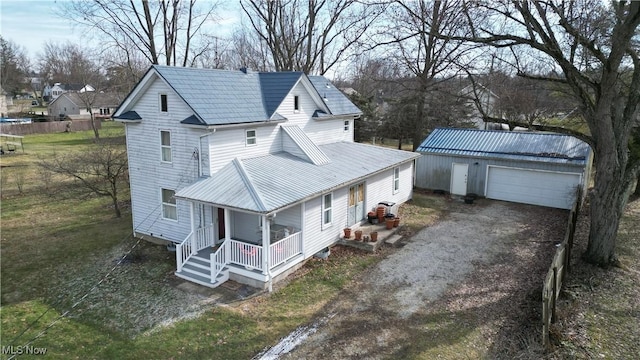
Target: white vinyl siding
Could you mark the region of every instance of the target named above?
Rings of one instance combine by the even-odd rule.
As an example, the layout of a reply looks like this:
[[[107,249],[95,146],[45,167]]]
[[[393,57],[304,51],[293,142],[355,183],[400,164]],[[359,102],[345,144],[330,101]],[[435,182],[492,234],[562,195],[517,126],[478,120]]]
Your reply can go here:
[[[331,226],[333,219],[333,215],[332,211],[333,205],[333,195],[334,194],[331,193],[323,195],[322,200],[322,228],[324,229]]]
[[[174,196],[176,192],[173,190],[165,189],[161,189],[162,203],[162,215],[164,219],[176,220],[178,219],[177,214],[177,209],[176,200]]]
[[[171,163],[172,161],[171,138],[171,131],[162,130],[160,131],[161,143],[161,161],[164,162]]]
[[[255,127],[256,135],[256,146],[246,146],[246,134],[244,129],[237,129],[219,130],[207,137],[209,145],[209,165],[211,175],[219,170],[236,157],[245,158],[259,156],[282,151],[282,144],[280,130],[278,126],[274,125],[268,126]]]

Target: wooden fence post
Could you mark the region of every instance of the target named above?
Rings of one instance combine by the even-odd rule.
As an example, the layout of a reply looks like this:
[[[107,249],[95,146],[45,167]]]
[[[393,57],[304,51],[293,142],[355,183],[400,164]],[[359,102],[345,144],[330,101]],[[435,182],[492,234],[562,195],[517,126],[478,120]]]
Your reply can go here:
[[[553,284],[552,288],[551,307],[551,323],[555,323],[556,321],[556,302],[558,289],[557,288],[557,273],[558,269],[554,265],[553,272]]]

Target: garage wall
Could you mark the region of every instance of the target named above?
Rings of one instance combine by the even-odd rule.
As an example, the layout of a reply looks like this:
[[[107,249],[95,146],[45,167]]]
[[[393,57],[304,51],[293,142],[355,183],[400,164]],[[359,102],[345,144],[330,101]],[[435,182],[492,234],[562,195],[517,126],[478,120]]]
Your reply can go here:
[[[469,165],[468,170],[467,192],[477,194],[481,196],[486,196],[485,189],[487,170],[488,165],[523,168],[541,170],[567,172],[582,174],[584,168],[579,165],[574,165],[501,159],[473,158],[462,156],[456,156],[437,154],[422,154],[424,155],[416,160],[416,177],[415,186],[419,188],[450,191],[451,171],[453,163],[463,163]]]

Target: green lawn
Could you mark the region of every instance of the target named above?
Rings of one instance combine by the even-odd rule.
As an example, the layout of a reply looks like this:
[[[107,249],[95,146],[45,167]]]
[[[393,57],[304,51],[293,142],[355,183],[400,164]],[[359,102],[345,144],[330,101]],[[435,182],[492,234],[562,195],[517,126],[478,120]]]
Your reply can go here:
[[[361,271],[379,260],[381,256],[336,249],[328,260],[311,259],[286,286],[279,286],[275,292],[227,307],[201,306],[193,314],[165,324],[158,323],[152,315],[166,307],[188,307],[184,299],[199,300],[172,285],[170,279],[175,268],[175,258],[162,247],[144,242],[135,247],[134,253],[143,263],[114,267],[114,262],[133,246],[130,209],[125,205],[122,218],[115,218],[109,199],[88,194],[72,180],[43,173],[37,165],[40,159],[85,149],[93,145],[92,133],[84,132],[29,135],[24,138],[26,154],[6,155],[0,158],[2,167],[1,238],[0,244],[2,285],[0,314],[2,346],[19,346],[27,344],[46,349],[48,358],[101,358],[138,359],[142,358],[235,359],[250,358],[300,325],[308,322]],[[124,136],[122,124],[106,122],[101,131],[101,138]],[[163,319],[172,318],[170,310]]]

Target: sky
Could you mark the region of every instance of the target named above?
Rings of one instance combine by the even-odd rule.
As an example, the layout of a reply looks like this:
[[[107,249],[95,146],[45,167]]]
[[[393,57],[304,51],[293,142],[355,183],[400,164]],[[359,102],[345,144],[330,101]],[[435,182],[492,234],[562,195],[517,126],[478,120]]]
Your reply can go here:
[[[72,21],[64,18],[57,14],[63,2],[69,0],[0,0],[0,33],[5,40],[10,40],[24,48],[33,63],[41,49],[47,41],[59,43],[71,42],[81,45],[95,41],[86,35],[86,29],[77,25]],[[237,1],[227,2],[226,9],[222,10],[220,14],[221,19],[217,26],[224,26],[223,32],[230,32],[232,27],[240,21],[240,11]]]

